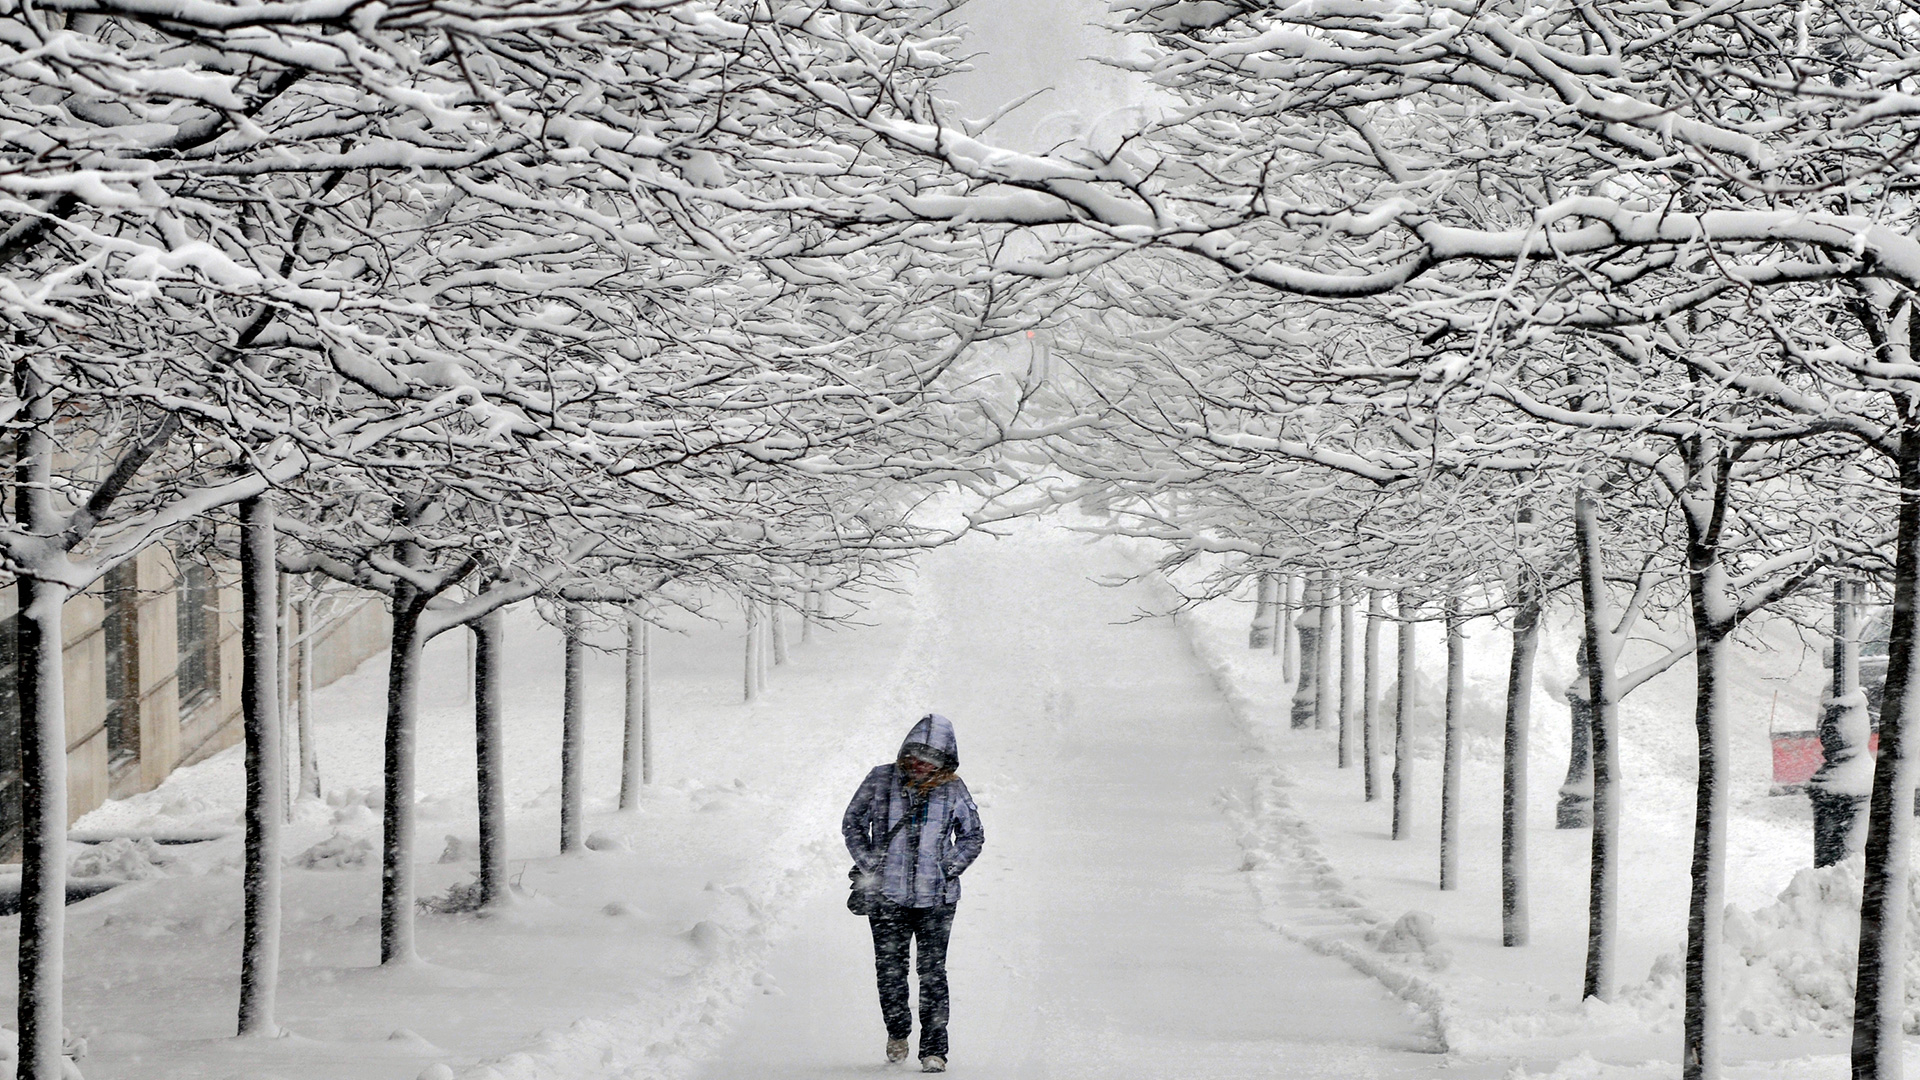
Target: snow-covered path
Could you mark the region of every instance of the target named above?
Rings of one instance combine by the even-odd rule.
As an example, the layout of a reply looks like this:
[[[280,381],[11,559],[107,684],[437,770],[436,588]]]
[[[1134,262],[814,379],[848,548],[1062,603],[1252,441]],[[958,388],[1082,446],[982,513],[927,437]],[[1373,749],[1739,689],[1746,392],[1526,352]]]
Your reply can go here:
[[[1263,926],[1222,800],[1250,784],[1245,742],[1220,696],[1168,620],[1126,621],[1147,599],[1138,585],[1106,590],[1087,579],[1124,568],[1112,552],[1037,529],[996,545],[977,540],[927,559],[915,590],[920,619],[934,622],[924,706],[956,720],[965,775],[979,798],[988,834],[986,854],[968,875],[951,948],[953,1073],[1031,1080],[1081,1077],[1333,1077],[1431,1074],[1440,1064],[1417,1017],[1376,982]],[[844,912],[837,890],[815,902],[772,955],[768,993],[749,1006],[731,1037],[700,1074],[706,1080],[860,1076],[878,1073],[884,1033],[875,1003],[865,922]]]

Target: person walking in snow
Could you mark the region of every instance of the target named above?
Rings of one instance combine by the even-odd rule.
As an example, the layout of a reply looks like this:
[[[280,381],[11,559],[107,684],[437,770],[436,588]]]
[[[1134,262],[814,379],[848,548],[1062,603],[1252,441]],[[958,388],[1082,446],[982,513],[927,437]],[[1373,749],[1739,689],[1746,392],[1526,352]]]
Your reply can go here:
[[[944,715],[927,714],[912,726],[894,762],[874,768],[858,787],[843,816],[842,831],[856,869],[872,886],[863,899],[872,932],[880,1003],[888,1034],[886,1060],[896,1063],[906,1058],[913,1020],[908,997],[907,964],[910,943],[917,952],[920,1025],[919,1057],[923,1072],[944,1072],[947,1062],[949,997],[945,963],[948,941],[961,891],[960,876],[982,851],[985,835],[974,801],[957,772],[959,761],[954,727]]]

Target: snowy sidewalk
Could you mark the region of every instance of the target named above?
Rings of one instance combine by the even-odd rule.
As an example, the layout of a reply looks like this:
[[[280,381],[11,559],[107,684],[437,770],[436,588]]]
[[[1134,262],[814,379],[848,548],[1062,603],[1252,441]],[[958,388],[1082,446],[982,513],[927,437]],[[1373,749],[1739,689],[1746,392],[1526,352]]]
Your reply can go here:
[[[1437,1056],[1432,1019],[1344,961],[1303,945],[1301,922],[1327,918],[1312,858],[1253,850],[1272,806],[1268,769],[1175,625],[1128,619],[1156,600],[1141,586],[1105,589],[1088,577],[1135,569],[1122,552],[1038,523],[929,554],[904,594],[882,596],[869,628],[842,628],[801,651],[755,706],[738,703],[739,630],[705,623],[684,636],[656,635],[660,773],[639,814],[616,814],[620,657],[596,654],[589,663],[589,823],[602,851],[556,856],[559,637],[523,613],[513,625],[507,715],[513,867],[523,900],[499,916],[421,916],[421,966],[375,969],[378,815],[365,792],[377,790],[383,666],[378,658],[321,696],[321,759],[330,801],[302,804],[289,836],[290,868],[280,1016],[291,1037],[257,1042],[230,1039],[238,948],[238,839],[184,849],[119,849],[115,871],[149,876],[70,909],[69,1023],[92,1043],[89,1079],[657,1080],[867,1076],[885,1071],[865,923],[843,911],[845,857],[835,828],[846,797],[869,766],[890,757],[911,720],[931,708],[951,715],[988,831],[987,853],[970,873],[953,941],[953,1073],[998,1079],[1431,1076],[1496,1075]],[[454,837],[446,857],[421,866],[423,896],[467,880],[473,871],[471,711],[460,688],[461,647],[451,636],[430,654],[417,809],[425,859]],[[242,786],[235,752],[179,773],[158,791],[108,806],[84,824],[99,829],[232,827]],[[0,980],[13,953],[0,941]]]
[[[1622,703],[1623,822],[1619,986],[1614,1004],[1580,1001],[1586,930],[1589,831],[1555,829],[1555,802],[1568,757],[1568,712],[1548,689],[1571,668],[1575,634],[1565,612],[1548,621],[1534,690],[1528,816],[1532,943],[1505,949],[1500,938],[1501,715],[1509,650],[1505,634],[1484,619],[1467,626],[1460,888],[1437,890],[1440,726],[1445,657],[1437,628],[1423,628],[1413,741],[1413,822],[1407,840],[1389,839],[1391,751],[1382,737],[1378,802],[1363,802],[1360,768],[1337,769],[1334,729],[1292,731],[1280,657],[1246,648],[1250,602],[1209,602],[1180,622],[1241,716],[1241,731],[1261,747],[1252,800],[1234,810],[1269,920],[1323,951],[1344,957],[1419,1001],[1447,1043],[1448,1069],[1500,1067],[1553,1080],[1656,1080],[1677,1075],[1681,1017],[1678,960],[1684,941],[1693,806],[1691,672],[1684,661]],[[1859,875],[1840,868],[1796,879],[1811,862],[1810,812],[1804,795],[1771,797],[1767,727],[1774,708],[1804,715],[1819,693],[1820,670],[1788,625],[1772,624],[1758,649],[1744,639],[1731,657],[1728,689],[1734,700],[1734,801],[1730,825],[1727,1074],[1742,1078],[1845,1076]],[[1390,732],[1392,638],[1382,644],[1389,670],[1382,724]],[[1427,920],[1420,934],[1395,932],[1408,917]],[[1909,1041],[1909,1067],[1920,1067],[1920,1042]],[[1299,867],[1314,870],[1303,889]]]
[[[1248,751],[1223,702],[1173,626],[1164,620],[1124,622],[1148,597],[1134,587],[1105,590],[1086,578],[1128,568],[1114,553],[1041,528],[1022,528],[1012,542],[972,542],[926,559],[915,596],[924,616],[940,623],[923,705],[955,719],[964,773],[980,801],[988,836],[985,855],[968,875],[952,944],[953,1074],[998,1079],[1426,1076],[1439,1066],[1430,1035],[1407,1005],[1341,961],[1317,954],[1263,925],[1228,810],[1249,795]],[[701,1076],[706,1080],[865,1076],[885,1072],[865,922],[844,912],[838,888],[806,909],[793,936],[773,949],[767,989]]]
[[[910,596],[883,595],[869,625],[823,632],[774,675],[769,693],[751,707],[740,703],[739,627],[684,619],[685,634],[655,633],[657,780],[634,815],[614,812],[620,758],[621,656],[588,656],[588,827],[604,850],[557,856],[560,636],[523,609],[509,619],[505,696],[511,869],[521,901],[492,917],[420,914],[421,965],[389,971],[377,969],[379,790],[385,655],[317,695],[319,750],[328,801],[301,803],[290,831],[279,1019],[291,1034],[280,1040],[233,1040],[239,947],[239,838],[178,849],[120,845],[112,873],[146,877],[69,909],[68,1024],[92,1043],[82,1067],[90,1080],[246,1078],[411,1080],[415,1077],[678,1077],[707,1052],[746,994],[783,919],[838,872],[833,834],[822,826],[869,757],[897,741],[897,719],[917,700],[918,619]],[[474,761],[462,642],[452,633],[429,647],[419,758],[420,895],[430,898],[474,874]],[[81,824],[100,831],[237,827],[242,779],[237,748],[176,774],[157,791],[105,806]],[[12,985],[13,919],[0,920],[0,985]]]

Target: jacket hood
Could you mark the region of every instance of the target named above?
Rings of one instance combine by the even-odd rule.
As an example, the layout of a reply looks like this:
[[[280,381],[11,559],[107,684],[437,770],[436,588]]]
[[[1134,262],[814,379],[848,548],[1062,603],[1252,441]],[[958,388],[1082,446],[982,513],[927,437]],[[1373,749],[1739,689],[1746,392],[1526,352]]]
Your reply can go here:
[[[919,756],[932,761],[944,770],[957,770],[959,763],[956,735],[951,721],[939,714],[929,713],[916,722],[907,735],[900,749],[900,756]]]

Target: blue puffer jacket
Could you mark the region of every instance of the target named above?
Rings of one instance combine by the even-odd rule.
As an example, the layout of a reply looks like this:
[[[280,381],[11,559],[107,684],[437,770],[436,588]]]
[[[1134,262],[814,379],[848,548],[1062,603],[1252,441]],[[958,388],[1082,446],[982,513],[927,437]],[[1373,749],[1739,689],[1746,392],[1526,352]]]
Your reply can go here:
[[[910,789],[899,766],[890,764],[873,768],[856,791],[843,816],[842,830],[848,850],[861,871],[882,873],[882,893],[897,905],[920,908],[956,903],[960,897],[960,875],[979,855],[984,845],[984,831],[975,804],[964,782],[956,776],[924,796]],[[913,752],[938,758],[948,770],[958,766],[957,741],[950,720],[931,713],[914,724],[902,746],[902,755]],[[882,852],[878,847],[891,829],[911,812],[913,816]]]

